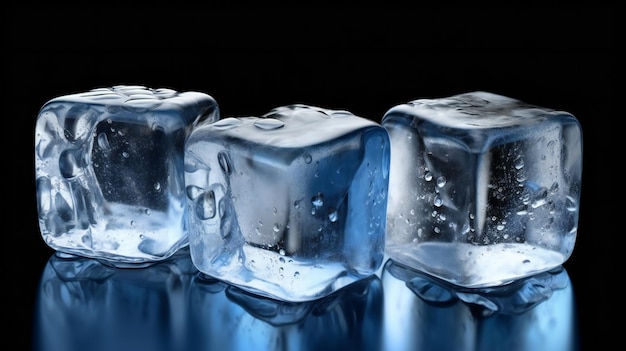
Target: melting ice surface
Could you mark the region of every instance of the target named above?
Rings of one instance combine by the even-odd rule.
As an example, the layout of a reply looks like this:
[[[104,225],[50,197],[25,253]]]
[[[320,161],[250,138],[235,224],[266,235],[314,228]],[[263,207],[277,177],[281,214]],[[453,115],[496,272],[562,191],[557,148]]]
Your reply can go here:
[[[291,105],[277,108],[260,117],[231,117],[197,128],[190,137],[185,147],[185,180],[187,189],[191,255],[195,265],[205,274],[232,283],[252,292],[289,301],[305,301],[325,296],[342,287],[372,274],[381,266],[384,253],[389,157],[389,141],[387,132],[379,124],[344,111],[339,111],[304,105]]]
[[[56,250],[83,256],[105,259],[120,265],[150,262],[164,259],[188,243],[184,218],[185,200],[183,166],[183,150],[185,138],[197,123],[213,122],[218,119],[218,109],[214,98],[199,92],[179,92],[169,89],[155,89],[129,85],[102,88],[52,99],[41,108],[36,124],[35,142],[36,189],[41,233],[46,243]]]
[[[382,119],[382,125],[389,133],[391,141],[391,157],[386,250],[388,255],[398,262],[464,287],[496,286],[559,266],[571,256],[577,233],[582,166],[582,130],[576,118],[568,113],[530,105],[514,99],[486,92],[473,92],[445,98],[417,100],[391,108]]]

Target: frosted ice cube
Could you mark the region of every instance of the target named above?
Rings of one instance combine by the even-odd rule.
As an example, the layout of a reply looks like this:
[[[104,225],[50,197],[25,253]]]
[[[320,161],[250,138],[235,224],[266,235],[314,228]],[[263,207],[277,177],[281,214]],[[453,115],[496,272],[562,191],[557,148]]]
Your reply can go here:
[[[515,99],[487,92],[472,92],[446,98],[418,100],[392,107],[380,122],[389,133],[392,143],[387,228],[386,253],[397,262],[461,286],[470,287],[494,286],[551,269],[565,262],[572,253],[577,233],[582,166],[582,129],[576,118],[569,113],[527,104]]]
[[[387,133],[379,124],[345,111],[332,110],[306,105],[291,105],[277,108],[260,117],[230,117],[195,129],[188,140],[185,150],[185,176],[189,210],[190,251],[194,263],[201,272],[258,294],[289,301],[313,300],[325,296],[342,287],[372,274],[381,266],[384,255],[384,245],[389,158],[389,141]]]
[[[185,203],[183,164],[183,152],[185,139],[196,124],[217,121],[219,112],[216,102],[211,96],[200,92],[179,92],[169,89],[153,89],[141,86],[121,85],[53,98],[42,107],[37,118],[35,133],[35,174],[40,230],[45,242],[55,250],[71,254],[107,260],[117,265],[149,263],[167,258],[180,248],[188,244],[184,217]]]

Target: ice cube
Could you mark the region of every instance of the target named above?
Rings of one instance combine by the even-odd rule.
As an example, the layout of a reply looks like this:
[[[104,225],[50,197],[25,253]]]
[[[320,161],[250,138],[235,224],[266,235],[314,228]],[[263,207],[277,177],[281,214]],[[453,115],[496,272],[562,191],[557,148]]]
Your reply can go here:
[[[551,269],[564,263],[572,253],[577,233],[582,166],[582,129],[576,118],[569,113],[531,105],[515,99],[487,92],[477,91],[439,99],[421,99],[392,107],[383,117],[381,124],[389,132],[391,143],[391,157],[386,247],[387,256],[399,263],[464,287],[480,287],[495,286]]]
[[[213,122],[219,118],[219,111],[216,101],[209,95],[199,92],[178,92],[167,88],[155,89],[139,86],[122,85],[108,88],[101,88],[51,99],[42,107],[37,118],[35,133],[35,162],[36,190],[41,234],[48,245],[57,251],[106,260],[116,265],[135,265],[163,260],[188,244],[185,217],[185,197],[183,152],[185,139],[197,124]]]
[[[384,254],[389,157],[389,136],[380,124],[348,112],[298,104],[279,107],[262,116],[231,117],[194,129],[185,147],[185,178],[188,198],[190,253],[197,268],[206,275],[226,281],[250,292],[281,300],[302,301],[317,299],[370,275],[381,266]]]

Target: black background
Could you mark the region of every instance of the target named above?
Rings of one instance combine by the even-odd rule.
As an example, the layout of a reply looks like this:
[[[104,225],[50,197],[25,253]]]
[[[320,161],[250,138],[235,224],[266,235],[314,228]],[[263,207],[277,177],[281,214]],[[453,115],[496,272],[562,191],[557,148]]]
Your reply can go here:
[[[4,154],[2,219],[10,226],[3,232],[3,316],[6,334],[21,345],[29,345],[34,300],[40,275],[52,252],[41,239],[37,221],[34,173],[34,123],[40,107],[49,99],[61,95],[120,84],[130,84],[207,92],[217,100],[223,116],[260,115],[279,105],[301,103],[345,110],[378,121],[389,107],[418,98],[442,97],[481,89],[574,114],[582,124],[584,144],[583,181],[578,238],[573,256],[564,264],[570,276],[576,297],[582,349],[609,344],[619,322],[618,307],[623,303],[620,296],[617,247],[622,232],[614,229],[619,216],[613,215],[612,204],[619,203],[620,176],[612,170],[621,159],[622,148],[614,148],[613,136],[620,127],[620,116],[616,114],[615,78],[617,74],[615,8],[590,7],[540,8],[516,7],[470,7],[464,8],[428,7],[260,8],[216,9],[209,3],[192,7],[101,7],[87,3],[78,7],[49,7],[11,5],[3,17]]]

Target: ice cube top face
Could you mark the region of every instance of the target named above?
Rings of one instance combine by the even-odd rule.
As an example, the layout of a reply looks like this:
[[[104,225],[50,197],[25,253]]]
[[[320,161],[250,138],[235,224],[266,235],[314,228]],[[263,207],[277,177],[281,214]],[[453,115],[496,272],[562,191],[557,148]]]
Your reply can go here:
[[[232,283],[257,294],[288,301],[305,301],[320,298],[373,273],[381,266],[384,254],[389,157],[389,135],[379,124],[348,112],[331,110],[305,105],[292,105],[277,108],[261,117],[231,117],[194,129],[185,147],[185,177],[188,200],[190,252],[195,266],[205,274]]]
[[[37,118],[35,134],[35,169],[39,222],[42,236],[46,243],[57,251],[107,260],[118,265],[152,262],[167,258],[180,248],[189,244],[184,217],[185,204],[183,152],[185,139],[195,125],[217,121],[219,112],[216,102],[211,96],[198,92],[179,92],[169,89],[153,89],[140,86],[115,86],[54,98],[43,105]]]
[[[582,166],[582,133],[580,124],[571,114],[529,105],[517,100],[486,92],[474,92],[440,99],[422,99],[391,108],[380,122],[389,133],[391,141],[391,158],[386,247],[387,254],[397,262],[464,287],[495,286],[553,268],[565,262],[572,253],[577,233]]]

